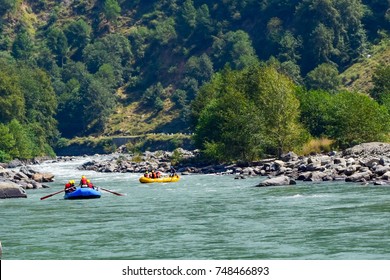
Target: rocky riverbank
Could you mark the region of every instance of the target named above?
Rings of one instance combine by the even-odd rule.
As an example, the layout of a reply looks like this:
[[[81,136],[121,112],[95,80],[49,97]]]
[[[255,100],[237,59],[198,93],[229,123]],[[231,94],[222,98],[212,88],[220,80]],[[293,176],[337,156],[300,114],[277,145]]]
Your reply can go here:
[[[20,197],[24,198],[28,196],[25,191],[27,189],[35,189],[46,188],[45,182],[52,182],[54,179],[54,175],[50,173],[41,173],[37,172],[31,168],[23,165],[19,170],[14,169],[8,169],[0,166],[0,198],[15,198]],[[11,165],[12,168],[15,166]]]
[[[90,161],[80,166],[80,170],[93,170],[97,172],[126,172],[141,173],[152,170],[158,170],[166,174],[173,165],[181,175],[191,174],[207,174],[211,173],[222,174],[234,174],[236,179],[243,179],[249,176],[265,176],[270,177],[257,186],[282,185],[294,184],[298,181],[306,181],[317,182],[342,180],[348,182],[354,182],[379,185],[390,185],[390,144],[377,142],[362,144],[341,152],[334,151],[327,154],[321,154],[306,156],[299,156],[292,152],[287,153],[278,159],[274,158],[249,163],[203,166],[196,161],[197,151],[178,150],[175,155],[170,152],[147,152],[137,158],[124,154],[120,154],[110,160],[100,161]],[[174,158],[179,153],[181,159],[189,163],[173,164]]]
[[[390,144],[377,142],[373,143],[365,143],[340,152],[333,151],[327,154],[319,154],[307,156],[298,156],[293,151],[283,155],[278,159],[272,158],[250,163],[240,163],[202,166],[198,159],[199,153],[195,151],[190,151],[179,149],[174,152],[161,151],[153,152],[146,152],[141,155],[132,155],[125,152],[113,154],[109,160],[98,160],[87,161],[78,168],[82,170],[93,170],[97,172],[143,173],[146,171],[157,170],[163,173],[168,173],[172,165],[180,175],[197,174],[233,174],[235,179],[244,179],[250,176],[261,176],[268,177],[256,186],[261,187],[279,185],[290,185],[300,181],[320,182],[325,181],[341,181],[379,185],[390,185]],[[26,197],[25,190],[43,188],[48,187],[43,183],[54,181],[54,175],[47,173],[43,174],[35,171],[27,165],[22,165],[18,171],[15,167],[22,164],[13,161],[8,167],[13,169],[8,169],[0,166],[0,198],[17,197]],[[59,157],[54,161],[71,161],[74,157]]]

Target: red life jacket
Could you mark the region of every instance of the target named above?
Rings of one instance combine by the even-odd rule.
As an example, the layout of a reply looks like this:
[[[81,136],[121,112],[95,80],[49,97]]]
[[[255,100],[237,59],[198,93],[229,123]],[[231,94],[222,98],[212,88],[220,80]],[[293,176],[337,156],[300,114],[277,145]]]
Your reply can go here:
[[[82,178],[80,182],[82,186],[83,185],[87,185],[87,179],[86,178]]]

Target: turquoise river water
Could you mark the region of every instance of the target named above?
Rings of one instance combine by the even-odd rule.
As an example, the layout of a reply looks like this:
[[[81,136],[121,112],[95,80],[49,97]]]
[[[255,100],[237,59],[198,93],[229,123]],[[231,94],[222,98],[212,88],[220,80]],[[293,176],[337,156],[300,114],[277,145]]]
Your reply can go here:
[[[182,176],[180,182],[165,184],[142,184],[137,181],[141,174],[121,173],[100,173],[76,170],[78,165],[92,158],[79,158],[74,161],[62,163],[43,163],[32,168],[55,174],[55,182],[49,184],[50,189],[28,190],[28,199],[12,199],[0,200],[0,238],[3,248],[2,260],[101,260],[166,259],[251,259],[343,260],[390,259],[390,187],[378,187],[340,182],[334,182],[317,184],[300,182],[295,186],[259,188],[252,187],[265,178],[256,177],[235,181],[233,176],[203,175]],[[43,196],[61,190],[68,179],[79,180],[83,173],[97,185],[127,195],[117,196],[104,191],[100,199],[64,201],[62,193],[40,201]]]

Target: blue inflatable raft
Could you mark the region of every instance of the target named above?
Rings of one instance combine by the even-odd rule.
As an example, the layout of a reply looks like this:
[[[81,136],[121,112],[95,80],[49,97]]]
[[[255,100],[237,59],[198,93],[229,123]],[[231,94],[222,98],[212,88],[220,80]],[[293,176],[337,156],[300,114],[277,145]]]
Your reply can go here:
[[[92,199],[99,198],[101,197],[101,193],[100,191],[96,189],[88,188],[77,187],[75,191],[67,193],[65,193],[64,198],[65,199]]]

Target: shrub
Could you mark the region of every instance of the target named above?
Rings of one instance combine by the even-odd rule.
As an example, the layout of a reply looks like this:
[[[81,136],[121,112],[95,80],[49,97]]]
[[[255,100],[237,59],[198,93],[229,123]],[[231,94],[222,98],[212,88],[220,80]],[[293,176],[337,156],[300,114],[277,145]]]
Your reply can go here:
[[[303,145],[302,150],[300,153],[304,155],[314,154],[321,153],[325,153],[330,152],[335,141],[327,138],[320,138],[318,139],[312,139]]]

